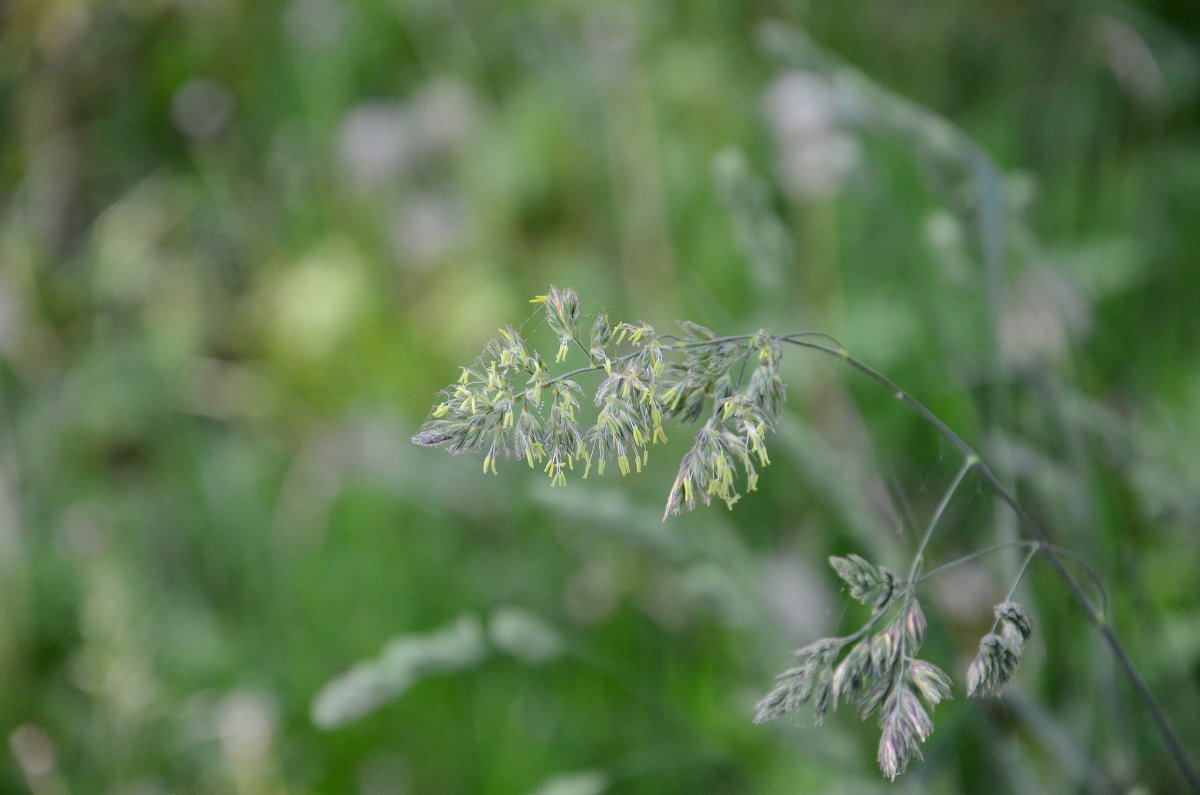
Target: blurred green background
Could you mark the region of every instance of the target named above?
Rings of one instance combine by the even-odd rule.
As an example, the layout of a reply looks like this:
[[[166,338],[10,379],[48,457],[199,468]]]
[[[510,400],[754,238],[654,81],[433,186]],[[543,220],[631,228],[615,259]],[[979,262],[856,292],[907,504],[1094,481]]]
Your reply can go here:
[[[484,479],[479,461],[409,444],[438,390],[549,283],[576,288],[587,310],[661,326],[686,317],[723,332],[825,330],[926,402],[987,455],[1059,542],[1079,552],[1107,584],[1113,621],[1194,757],[1200,737],[1200,11],[1186,2],[625,2],[10,0],[0,3],[0,719],[0,791],[155,793],[1045,792],[1180,791],[1181,780],[1101,643],[1050,571],[1036,564],[1019,592],[1038,628],[1015,685],[1003,701],[940,705],[924,762],[887,786],[874,765],[878,728],[847,715],[752,726],[753,706],[797,645],[858,626],[824,558],[854,551],[900,570],[959,462],[952,450],[887,394],[830,360],[789,351],[790,408],[757,491],[731,512],[714,506],[661,524],[658,516],[690,432],[678,428],[640,477],[605,476],[551,490],[543,475],[512,463]],[[986,557],[932,580],[923,595],[931,626],[925,654],[959,680],[1018,561],[1014,552]],[[969,478],[930,552],[937,563],[1015,536],[1011,519]]]

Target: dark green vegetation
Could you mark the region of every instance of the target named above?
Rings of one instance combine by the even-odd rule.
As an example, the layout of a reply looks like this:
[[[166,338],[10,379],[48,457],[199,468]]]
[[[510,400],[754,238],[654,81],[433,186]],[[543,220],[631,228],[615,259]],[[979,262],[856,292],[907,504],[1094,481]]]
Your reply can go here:
[[[1108,586],[1111,619],[1188,749],[1200,748],[1200,233],[1200,23],[1184,3],[946,2],[834,4],[390,3],[10,0],[0,6],[0,719],[7,742],[0,791],[523,793],[570,775],[576,792],[980,791],[1179,790],[1178,773],[1098,636],[1043,562],[1035,562],[1018,595],[1035,623],[1020,669],[1002,702],[945,701],[919,763],[889,786],[874,764],[878,728],[837,713],[822,726],[752,723],[755,705],[796,648],[864,621],[823,560],[852,552],[902,571],[961,459],[905,406],[829,358],[791,350],[783,371],[790,397],[756,493],[659,522],[690,432],[672,425],[639,478],[609,472],[558,489],[517,461],[484,478],[478,461],[410,445],[436,391],[547,284],[571,285],[597,308],[665,330],[679,317],[725,332],[824,330],[927,404],[982,453],[1056,541],[1082,555]],[[942,573],[921,594],[930,627],[922,651],[960,682],[1022,556],[1012,549]],[[942,520],[928,556],[938,561],[1017,537],[1013,519],[969,478]],[[312,721],[322,688],[365,660],[357,681],[380,684],[376,708],[326,731]]]

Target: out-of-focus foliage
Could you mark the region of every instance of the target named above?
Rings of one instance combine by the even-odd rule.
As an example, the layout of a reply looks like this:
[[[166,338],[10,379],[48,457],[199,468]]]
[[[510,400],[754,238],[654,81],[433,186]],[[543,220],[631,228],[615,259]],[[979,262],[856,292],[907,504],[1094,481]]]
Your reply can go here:
[[[854,624],[856,609],[819,560],[852,552],[901,566],[957,462],[903,406],[827,362],[788,354],[789,400],[769,469],[733,513],[717,507],[658,522],[688,431],[677,430],[639,478],[609,475],[555,490],[520,464],[483,479],[475,461],[409,445],[438,387],[549,284],[571,285],[596,308],[663,326],[685,316],[724,333],[822,329],[918,395],[988,454],[1061,543],[1081,553],[1108,585],[1113,620],[1189,748],[1200,748],[1200,467],[1200,234],[1200,18],[1186,3],[969,2],[733,3],[9,0],[0,4],[0,717],[7,741],[0,790],[44,792],[746,792],[1033,791],[1178,788],[1157,736],[1057,581],[1036,567],[1021,592],[1039,627],[1003,703],[944,702],[922,763],[889,787],[874,768],[875,727],[833,715],[825,727],[751,724],[755,704],[791,649]],[[923,653],[964,671],[1018,560],[997,554],[938,576],[923,597],[931,628]],[[1013,537],[1013,523],[980,491],[957,503],[930,549],[941,560]]]

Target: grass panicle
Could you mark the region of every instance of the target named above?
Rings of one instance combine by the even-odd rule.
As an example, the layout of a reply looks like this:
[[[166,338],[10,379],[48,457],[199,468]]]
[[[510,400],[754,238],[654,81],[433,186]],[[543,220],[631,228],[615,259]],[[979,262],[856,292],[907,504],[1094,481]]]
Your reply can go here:
[[[754,722],[765,723],[810,706],[817,724],[841,704],[855,703],[861,719],[879,713],[880,737],[877,760],[884,776],[893,781],[917,758],[934,728],[930,710],[953,694],[950,677],[938,666],[916,657],[926,637],[927,620],[915,593],[924,581],[954,565],[1007,547],[1002,545],[978,551],[924,574],[926,552],[957,490],[972,469],[999,501],[1009,506],[1030,537],[1030,550],[1006,599],[994,608],[995,621],[966,672],[967,694],[972,697],[1000,695],[1011,682],[1033,629],[1030,615],[1012,596],[1033,557],[1043,555],[1106,641],[1190,785],[1200,791],[1200,783],[1175,734],[1104,615],[1063,560],[1074,555],[1056,547],[971,447],[923,404],[879,372],[855,358],[829,336],[810,332],[777,336],[764,331],[724,337],[692,321],[679,322],[680,335],[660,335],[649,323],[612,323],[606,313],[585,319],[574,290],[552,287],[532,303],[544,305],[546,322],[558,341],[553,364],[563,366],[576,347],[587,363],[552,376],[545,359],[511,326],[503,327],[457,381],[441,392],[432,413],[412,440],[419,445],[443,447],[452,453],[484,452],[483,471],[496,473],[497,458],[524,458],[530,467],[541,465],[555,486],[565,485],[568,471],[603,472],[614,460],[622,475],[643,470],[652,445],[666,441],[665,420],[699,424],[690,448],[684,453],[666,501],[664,519],[718,499],[732,509],[744,491],[755,491],[760,469],[770,463],[767,446],[787,396],[780,369],[784,343],[836,357],[896,395],[963,455],[961,466],[929,520],[903,581],[890,569],[852,553],[828,559],[852,599],[872,608],[871,617],[851,636],[821,639],[795,652],[792,666],[777,676],[775,685],[757,706]],[[589,427],[579,425],[584,390],[576,378],[590,373],[599,374],[592,400],[597,416]],[[586,342],[580,331],[591,324]]]

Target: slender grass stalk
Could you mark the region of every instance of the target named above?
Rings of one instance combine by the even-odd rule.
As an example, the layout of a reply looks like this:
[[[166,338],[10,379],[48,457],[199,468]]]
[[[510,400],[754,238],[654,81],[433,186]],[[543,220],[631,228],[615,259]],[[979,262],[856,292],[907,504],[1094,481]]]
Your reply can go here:
[[[1003,601],[1007,602],[1012,600],[1020,584],[1029,565],[1040,550],[1041,549],[1035,545],[1028,553],[1018,570],[1017,575],[1006,596]]]
[[[939,503],[929,523],[926,531],[913,558],[907,581],[914,588],[919,580],[924,558],[924,553],[932,537],[934,530],[949,504],[951,499],[967,473],[979,460],[973,456],[967,456],[951,484]]]
[[[1043,546],[1038,540],[1018,540],[994,545],[969,553],[922,574],[914,585],[918,585],[946,571],[997,551],[1022,547],[1032,547],[1031,556],[1036,556],[1037,549]],[[1059,556],[1071,559],[1082,568],[1095,587],[1100,600],[1098,611],[1101,615],[1108,615],[1108,598],[1102,579],[1092,566],[1081,556],[1068,549],[1055,545],[1050,545]]]

